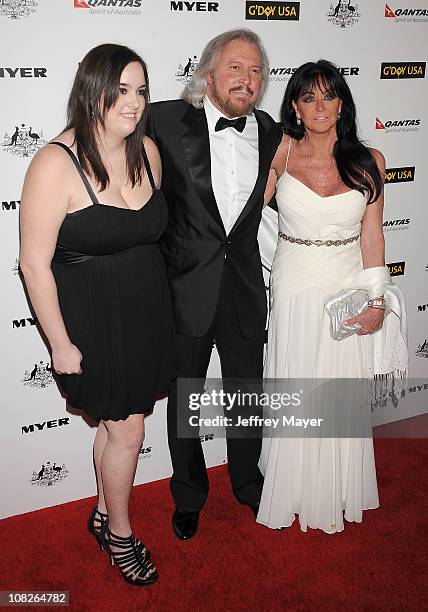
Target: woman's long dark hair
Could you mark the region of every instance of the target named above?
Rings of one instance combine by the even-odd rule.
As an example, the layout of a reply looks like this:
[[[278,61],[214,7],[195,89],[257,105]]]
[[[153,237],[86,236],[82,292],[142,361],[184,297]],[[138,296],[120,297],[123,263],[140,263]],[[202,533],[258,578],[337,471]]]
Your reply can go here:
[[[377,165],[370,152],[359,139],[357,134],[355,105],[348,85],[336,66],[325,59],[317,62],[308,62],[299,67],[294,73],[290,79],[285,92],[280,115],[282,126],[286,134],[297,140],[301,140],[305,134],[305,128],[303,124],[298,125],[292,102],[296,103],[298,99],[318,86],[324,91],[333,97],[338,97],[342,101],[340,116],[336,124],[337,140],[333,149],[333,153],[340,176],[345,185],[368,195],[368,203],[375,202],[382,192],[383,184],[383,179]]]
[[[68,101],[67,114],[67,124],[63,131],[74,129],[78,157],[85,172],[93,175],[103,191],[109,183],[108,173],[101,159],[96,138],[97,125],[104,127],[104,119],[108,111],[115,103],[119,95],[120,77],[125,67],[131,62],[137,62],[143,67],[146,83],[146,104],[143,114],[134,131],[125,138],[125,153],[128,175],[132,185],[141,183],[144,172],[144,166],[142,154],[142,143],[149,117],[149,84],[146,64],[138,54],[128,47],[115,44],[102,44],[90,50],[83,59],[79,66]]]

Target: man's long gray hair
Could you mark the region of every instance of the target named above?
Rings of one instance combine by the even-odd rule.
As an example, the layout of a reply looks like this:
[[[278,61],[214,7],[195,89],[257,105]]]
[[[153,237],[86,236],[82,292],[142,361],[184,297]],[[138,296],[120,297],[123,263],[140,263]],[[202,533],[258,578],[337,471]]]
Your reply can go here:
[[[214,38],[208,43],[203,51],[200,61],[194,72],[192,78],[186,86],[181,95],[182,99],[197,108],[202,108],[203,104],[203,99],[206,94],[207,88],[207,83],[205,79],[205,74],[213,69],[218,55],[226,45],[234,40],[239,39],[246,41],[256,46],[259,50],[261,58],[261,62],[262,84],[258,100],[260,100],[264,92],[267,82],[269,74],[269,68],[267,55],[258,35],[249,29],[236,29],[225,32]]]

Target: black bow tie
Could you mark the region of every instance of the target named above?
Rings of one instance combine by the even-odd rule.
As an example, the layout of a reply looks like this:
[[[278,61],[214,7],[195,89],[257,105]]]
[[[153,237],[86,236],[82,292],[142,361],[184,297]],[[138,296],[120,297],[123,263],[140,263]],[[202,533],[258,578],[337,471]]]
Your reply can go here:
[[[224,117],[220,117],[217,122],[215,127],[215,131],[217,132],[229,127],[231,127],[242,133],[245,127],[247,118],[248,117],[244,116],[233,119],[228,119]]]

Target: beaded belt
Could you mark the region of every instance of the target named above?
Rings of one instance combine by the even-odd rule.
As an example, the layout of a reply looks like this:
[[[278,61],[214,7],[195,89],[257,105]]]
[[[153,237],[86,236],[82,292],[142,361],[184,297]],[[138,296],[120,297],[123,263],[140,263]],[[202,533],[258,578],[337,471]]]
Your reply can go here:
[[[301,245],[310,246],[312,245],[320,247],[321,246],[339,246],[348,244],[357,241],[360,235],[345,239],[341,240],[315,240],[295,238],[287,235],[279,231],[279,237],[289,242]]]

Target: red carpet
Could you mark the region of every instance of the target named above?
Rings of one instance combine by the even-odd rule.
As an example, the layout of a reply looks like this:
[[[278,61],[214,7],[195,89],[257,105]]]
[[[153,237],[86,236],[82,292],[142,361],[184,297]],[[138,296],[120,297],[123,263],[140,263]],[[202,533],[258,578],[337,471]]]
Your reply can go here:
[[[427,609],[426,547],[428,441],[421,439],[376,439],[376,452],[381,508],[365,512],[363,524],[346,524],[344,532],[330,536],[314,530],[302,534],[295,523],[289,530],[271,531],[255,523],[252,512],[233,501],[225,467],[210,470],[211,493],[200,521],[199,533],[193,541],[183,542],[176,539],[170,527],[172,505],[167,481],[136,487],[132,499],[132,515],[136,533],[150,547],[161,578],[153,586],[140,588],[124,583],[116,567],[109,566],[107,554],[99,551],[95,539],[86,532],[86,519],[93,504],[93,498],[35,512],[1,521],[0,590],[69,590],[70,608],[77,611],[204,611],[211,612],[237,610],[270,612],[275,611],[349,610],[354,611],[418,611]]]

